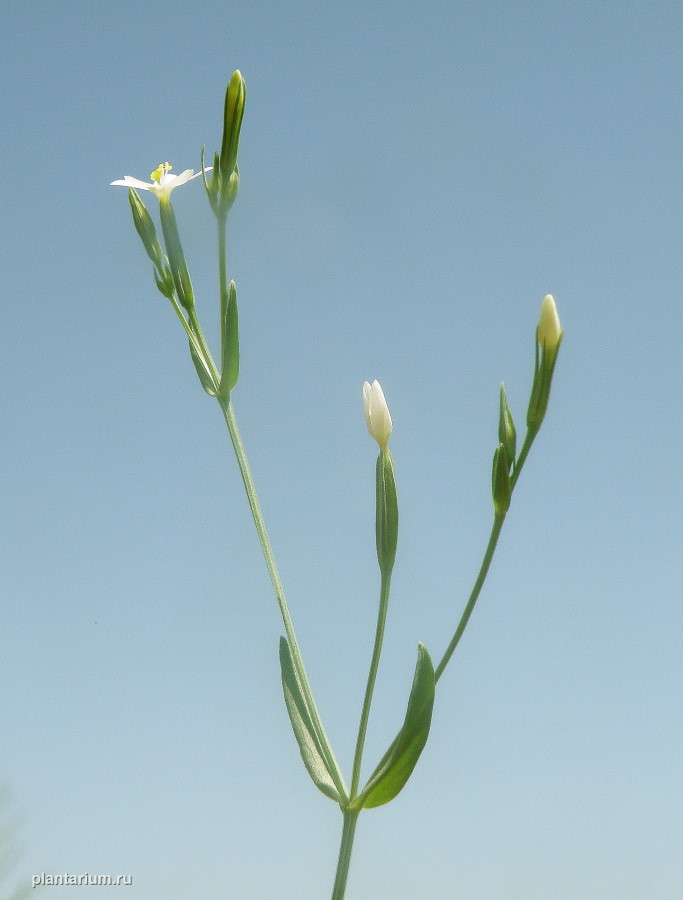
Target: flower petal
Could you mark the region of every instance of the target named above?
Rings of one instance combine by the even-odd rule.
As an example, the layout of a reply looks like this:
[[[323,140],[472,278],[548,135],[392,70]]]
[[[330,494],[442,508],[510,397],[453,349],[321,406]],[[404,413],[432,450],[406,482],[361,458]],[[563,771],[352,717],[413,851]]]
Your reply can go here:
[[[366,423],[369,433],[378,443],[381,449],[386,450],[388,440],[393,428],[391,416],[380,383],[376,380],[371,384],[364,382],[363,389],[363,400]]]
[[[195,174],[193,169],[187,169],[177,175],[168,174],[165,179],[174,181],[173,188],[185,183],[197,177],[202,173]]]
[[[144,190],[151,190],[158,187],[154,183],[144,182],[131,176],[127,175],[123,179],[111,182],[110,185],[132,187]]]

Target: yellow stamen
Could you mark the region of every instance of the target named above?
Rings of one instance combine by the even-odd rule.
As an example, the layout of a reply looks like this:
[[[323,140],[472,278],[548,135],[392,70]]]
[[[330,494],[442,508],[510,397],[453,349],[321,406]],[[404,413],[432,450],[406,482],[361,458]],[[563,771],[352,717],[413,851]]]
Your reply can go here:
[[[166,162],[161,164],[152,172],[150,176],[153,181],[160,185],[162,177],[169,171],[172,169],[171,163]]]

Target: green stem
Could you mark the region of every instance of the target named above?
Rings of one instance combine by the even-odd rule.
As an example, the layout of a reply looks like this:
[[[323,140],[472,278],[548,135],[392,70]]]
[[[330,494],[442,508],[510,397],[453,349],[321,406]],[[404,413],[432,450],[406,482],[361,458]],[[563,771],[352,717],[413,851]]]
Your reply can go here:
[[[238,464],[266,564],[284,625],[295,671],[311,717],[312,723],[318,737],[328,770],[344,806],[348,803],[348,796],[342,773],[336,760],[318,712],[298,644],[275,559],[267,532],[247,457],[240,435],[230,397],[217,394],[216,398],[221,406]],[[218,235],[219,281],[222,318],[224,309],[228,299],[227,267],[227,215],[217,215]],[[190,322],[204,348],[208,352],[201,328],[195,316]],[[216,371],[216,384],[220,384],[220,376]]]
[[[198,343],[201,349],[201,357],[205,360],[215,384],[218,385],[220,381],[220,376],[202,330],[194,305],[188,312],[188,319],[191,330],[195,335]]]
[[[224,415],[246,492],[258,536],[284,625],[295,670],[311,715],[313,727],[318,735],[328,769],[343,803],[349,802],[344,780],[321,721],[313,695],[298,644],[275,559],[265,525],[249,464],[239,431],[230,398],[217,397]],[[217,215],[218,235],[219,283],[222,320],[228,300],[227,259],[227,215]],[[201,329],[197,321],[198,335],[202,338]]]
[[[453,637],[435,671],[435,680],[437,683],[459,642],[471,616],[488,572],[505,518],[505,514],[496,514],[485,554],[477,578],[466,606]]]
[[[342,774],[334,755],[320,718],[310,686],[296,638],[286,599],[256,492],[252,475],[239,432],[230,399],[223,401],[218,398],[222,408],[239,467],[258,536],[284,625],[291,652],[293,664],[317,734],[320,740],[328,770],[335,784],[343,805],[348,804],[348,797]]]
[[[218,245],[219,267],[219,283],[221,306],[222,310],[225,303],[227,304],[228,293],[227,272],[227,216],[217,216],[218,228]]]
[[[343,900],[347,881],[350,861],[357,820],[360,811],[354,811],[346,810],[343,814],[343,828],[338,861],[334,885],[331,900]]]
[[[194,333],[187,320],[175,295],[170,298],[171,303],[178,318],[187,334],[189,340],[198,356],[202,358],[204,352],[204,348],[200,343],[198,336]],[[212,376],[215,376],[216,372],[207,367],[207,373]],[[210,368],[210,360],[205,360],[205,361]]]
[[[523,445],[520,451],[515,462],[511,479],[511,487],[513,491],[516,484],[531,447],[535,438],[538,433],[539,428],[528,428]]]
[[[475,606],[488,573],[490,566],[505,519],[505,513],[495,515],[488,543],[478,575],[467,603],[455,632],[441,660],[435,670],[435,682],[439,680],[450,660],[465,630]],[[522,447],[515,463],[511,480],[511,489],[513,492],[516,484],[533,442],[538,432],[538,428],[529,428]]]
[[[382,572],[379,607],[373,651],[361,715],[354,757],[350,795],[352,800],[357,794],[360,778],[363,752],[372,700],[380,658],[387,615],[390,589],[391,571]]]

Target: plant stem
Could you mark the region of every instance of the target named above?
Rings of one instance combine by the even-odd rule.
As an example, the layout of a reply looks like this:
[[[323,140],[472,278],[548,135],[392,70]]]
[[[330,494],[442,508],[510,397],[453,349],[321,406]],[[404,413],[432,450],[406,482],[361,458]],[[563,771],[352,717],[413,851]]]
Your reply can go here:
[[[381,579],[380,599],[374,644],[371,662],[364,699],[354,757],[350,795],[352,800],[356,796],[360,779],[363,752],[370,710],[381,652],[389,601],[391,572],[383,572]]]
[[[170,299],[175,312],[185,331],[191,344],[199,358],[204,360],[206,373],[214,380],[215,387],[218,388],[217,373],[210,354],[207,360],[204,357],[206,346],[202,346],[197,335],[193,331],[181,308],[174,294]]]
[[[205,361],[216,386],[217,387],[220,381],[220,374],[217,369],[199,321],[195,308],[193,306],[188,313],[188,320],[192,331],[195,335],[201,349],[201,356]]]
[[[435,670],[435,681],[438,681],[451,658],[467,625],[478,598],[488,572],[490,565],[505,518],[505,514],[496,514],[485,554],[476,580],[468,601],[455,632],[441,660]]]
[[[271,581],[283,621],[292,657],[293,664],[317,734],[320,740],[328,770],[334,782],[343,804],[349,802],[342,774],[334,755],[320,718],[310,686],[296,637],[281,581],[256,492],[252,474],[241,439],[230,398],[224,401],[217,397],[223,412],[235,453],[255,525]]]
[[[336,760],[318,712],[298,644],[279,573],[268,535],[247,456],[241,439],[230,396],[223,397],[217,394],[216,398],[222,410],[236,457],[268,571],[283,621],[295,671],[310,714],[313,726],[319,739],[327,768],[338,792],[343,805],[348,804],[348,796],[342,773]],[[219,283],[222,312],[227,302],[228,294],[227,271],[227,216],[218,215],[217,219],[218,229]],[[198,320],[195,326],[201,342],[203,337]],[[216,384],[220,383],[220,375],[216,374]]]
[[[531,447],[535,438],[538,433],[539,428],[528,428],[523,445],[520,451],[515,462],[511,479],[511,487],[513,491],[516,484]]]
[[[455,632],[441,660],[435,670],[435,682],[439,680],[450,660],[466,628],[488,573],[490,566],[505,519],[505,513],[495,515],[489,539],[479,572],[471,593]],[[522,447],[515,463],[511,480],[511,487],[513,491],[538,430],[529,428]]]
[[[217,216],[218,228],[219,285],[221,304],[221,308],[224,303],[227,303],[227,216]]]
[[[343,827],[338,862],[331,900],[343,900],[346,886],[357,819],[360,811],[354,811],[346,810],[343,814]]]

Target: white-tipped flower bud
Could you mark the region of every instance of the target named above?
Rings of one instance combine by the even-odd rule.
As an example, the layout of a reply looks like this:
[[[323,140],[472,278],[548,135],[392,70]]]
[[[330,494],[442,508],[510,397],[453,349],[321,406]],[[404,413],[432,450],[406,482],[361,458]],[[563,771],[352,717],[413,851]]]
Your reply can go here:
[[[546,295],[543,300],[538,325],[536,329],[534,378],[527,415],[527,425],[534,433],[538,431],[546,412],[555,364],[563,334],[554,299],[551,295]]]
[[[363,385],[363,400],[366,423],[369,433],[378,443],[382,450],[386,450],[389,437],[393,427],[391,416],[380,383],[376,380],[371,384],[366,381]]]
[[[543,298],[537,333],[537,339],[542,348],[549,352],[554,351],[558,346],[562,332],[561,326],[554,299],[549,293]]]

